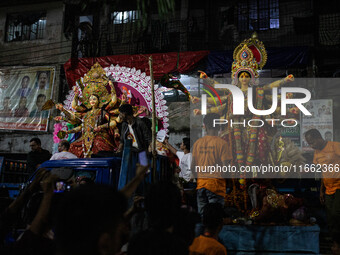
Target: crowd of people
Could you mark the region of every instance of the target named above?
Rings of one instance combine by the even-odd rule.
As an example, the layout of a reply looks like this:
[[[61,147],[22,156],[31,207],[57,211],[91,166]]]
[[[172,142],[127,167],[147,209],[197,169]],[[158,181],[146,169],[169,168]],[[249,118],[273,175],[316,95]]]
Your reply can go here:
[[[223,223],[224,208],[219,204],[210,204],[206,207],[203,215],[204,231],[200,237],[195,238],[195,227],[200,221],[199,215],[187,207],[183,207],[180,189],[174,184],[168,181],[163,181],[150,185],[143,197],[134,197],[134,193],[147,174],[148,167],[136,164],[135,176],[121,191],[116,191],[112,187],[91,183],[82,184],[71,179],[66,180],[72,187],[71,191],[62,193],[55,192],[57,182],[60,177],[43,168],[39,169],[34,180],[1,214],[0,220],[1,254],[190,254],[226,254],[226,248],[216,240]],[[5,242],[13,227],[20,223],[25,225],[25,231],[13,242]],[[133,203],[129,208],[129,200],[133,196]],[[19,217],[23,211],[26,217]]]
[[[207,114],[203,120],[206,135],[199,139],[191,146],[189,137],[183,138],[179,151],[169,143],[169,136],[159,133],[158,140],[167,151],[178,158],[177,167],[179,182],[174,178],[147,185],[144,194],[135,193],[148,174],[148,165],[140,164],[140,151],[147,151],[151,142],[151,135],[144,121],[133,116],[131,107],[124,105],[121,110],[121,117],[124,121],[121,131],[121,145],[131,141],[134,164],[130,164],[129,170],[135,174],[119,192],[110,187],[79,180],[72,176],[66,181],[70,186],[69,192],[55,193],[56,184],[60,178],[52,172],[40,167],[33,181],[1,214],[0,222],[1,254],[59,254],[63,255],[88,254],[215,254],[227,254],[227,250],[219,241],[218,236],[228,215],[224,206],[227,186],[226,179],[218,175],[210,176],[192,171],[192,165],[204,166],[217,164],[226,165],[232,163],[232,154],[226,141],[218,136],[218,128],[214,127],[213,122],[219,116],[213,113]],[[333,238],[333,254],[340,254],[339,230],[340,208],[340,180],[334,172],[332,176],[324,175],[320,192],[320,202],[325,203],[330,234]],[[340,164],[340,143],[324,140],[318,130],[313,129],[305,133],[306,140],[315,151],[313,164]],[[68,151],[71,145],[64,139],[59,143],[58,150],[53,156],[46,150],[42,148],[40,139],[34,137],[30,142],[31,151],[28,155],[27,164],[29,171],[34,172],[45,160],[58,160],[78,158]],[[9,241],[8,237],[13,235],[13,229],[20,224],[26,228],[18,239]],[[184,190],[196,190],[197,198],[194,205],[184,202],[188,197]],[[120,146],[119,151],[123,150],[124,146]]]

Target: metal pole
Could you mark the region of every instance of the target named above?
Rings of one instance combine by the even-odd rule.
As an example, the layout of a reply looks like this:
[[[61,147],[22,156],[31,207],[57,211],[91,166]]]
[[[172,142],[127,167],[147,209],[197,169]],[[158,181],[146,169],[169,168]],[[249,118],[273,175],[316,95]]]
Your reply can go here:
[[[156,142],[156,120],[157,122],[156,115],[155,99],[154,86],[153,67],[153,60],[151,55],[149,58],[150,77],[151,81],[152,101],[152,182],[155,183],[156,181],[156,173],[157,161]]]

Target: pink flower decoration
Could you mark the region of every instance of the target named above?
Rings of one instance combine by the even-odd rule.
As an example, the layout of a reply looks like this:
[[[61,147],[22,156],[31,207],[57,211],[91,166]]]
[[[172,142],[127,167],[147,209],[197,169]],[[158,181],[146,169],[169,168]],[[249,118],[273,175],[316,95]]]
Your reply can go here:
[[[54,143],[58,143],[62,140],[60,139],[59,139],[57,135],[59,131],[63,129],[63,127],[61,123],[58,123],[54,124],[54,126],[53,139]]]

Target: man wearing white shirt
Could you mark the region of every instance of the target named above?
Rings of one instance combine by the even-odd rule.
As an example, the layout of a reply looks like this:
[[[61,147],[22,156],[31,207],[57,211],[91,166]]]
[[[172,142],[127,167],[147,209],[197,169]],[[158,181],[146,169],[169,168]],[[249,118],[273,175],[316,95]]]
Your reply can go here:
[[[168,141],[168,139],[165,139],[165,143],[168,149],[179,158],[179,166],[181,170],[180,174],[179,172],[179,177],[183,178],[187,183],[184,184],[184,188],[194,188],[195,184],[193,181],[192,175],[190,167],[191,167],[192,155],[190,151],[190,138],[183,138],[183,141],[180,146],[181,151],[176,150]]]
[[[53,156],[49,159],[52,160],[57,160],[68,159],[72,159],[77,158],[77,156],[69,152],[68,151],[70,147],[70,143],[66,140],[63,140],[59,142],[58,146],[58,150],[59,152],[52,155]]]

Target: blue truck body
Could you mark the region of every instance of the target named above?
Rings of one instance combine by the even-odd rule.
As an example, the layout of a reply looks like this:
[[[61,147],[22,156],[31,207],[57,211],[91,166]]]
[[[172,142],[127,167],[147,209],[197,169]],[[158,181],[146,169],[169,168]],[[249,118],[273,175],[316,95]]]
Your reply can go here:
[[[45,168],[49,170],[56,168],[72,168],[74,171],[74,175],[80,172],[86,172],[95,178],[93,178],[95,183],[111,185],[117,188],[120,172],[121,161],[122,159],[118,157],[111,157],[109,158],[96,158],[76,159],[56,160],[52,160],[46,161],[41,164],[40,168]],[[1,182],[0,187],[6,187],[8,190],[11,198],[15,198],[18,194],[20,189],[24,182],[13,183],[5,182]],[[36,172],[29,177],[27,181],[29,182],[33,180]]]
[[[93,172],[93,175],[95,175],[95,183],[111,185],[117,187],[119,178],[120,170],[121,158],[115,157],[110,158],[95,158],[77,159],[57,160],[53,160],[47,161],[41,164],[40,168],[45,168],[51,170],[54,168],[58,168],[63,167],[72,168],[76,172],[86,171],[89,172]]]

